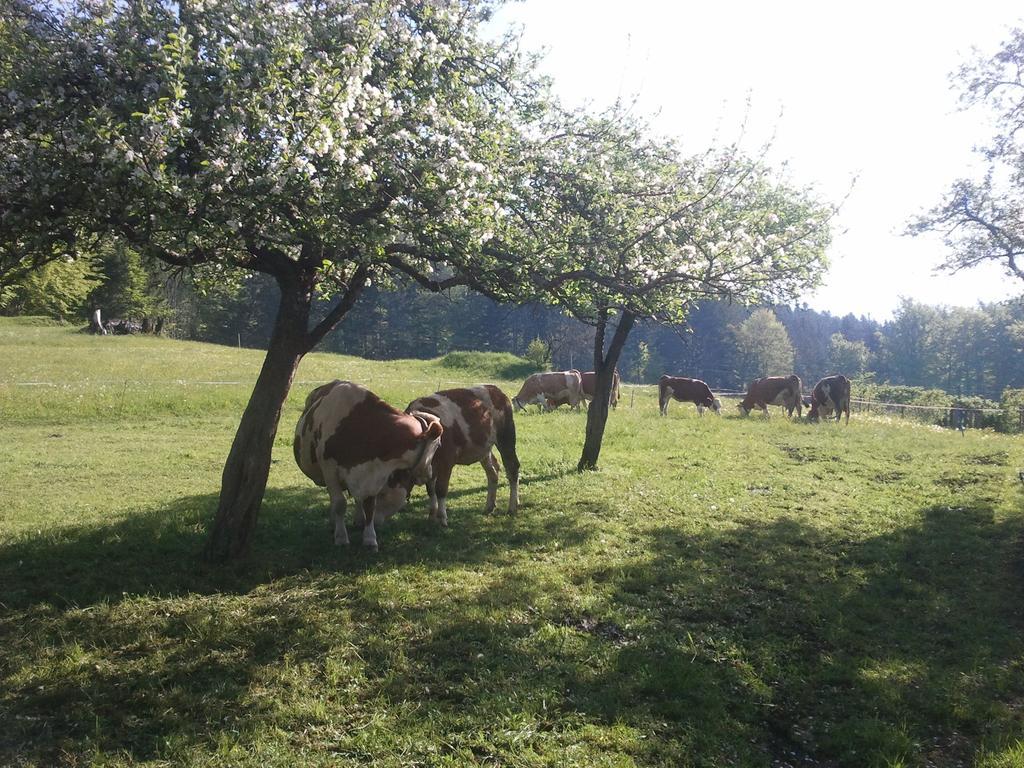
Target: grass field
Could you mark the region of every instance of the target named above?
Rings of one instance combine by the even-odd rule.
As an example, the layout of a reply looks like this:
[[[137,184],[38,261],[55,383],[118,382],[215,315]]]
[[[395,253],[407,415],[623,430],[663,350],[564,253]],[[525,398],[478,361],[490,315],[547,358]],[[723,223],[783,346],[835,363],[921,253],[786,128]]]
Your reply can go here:
[[[438,387],[501,378],[511,359],[471,355],[454,361],[369,361],[315,353],[304,361],[284,415],[253,552],[246,562],[221,569],[197,559],[216,501],[222,463],[262,357],[259,352],[150,338],[92,337],[48,324],[0,319],[0,765],[193,766],[985,766],[1024,766],[1024,495],[1022,438],[979,432],[959,433],[855,415],[848,427],[734,416],[698,418],[694,408],[673,404],[668,419],[659,419],[654,388],[639,388],[611,415],[598,473],[576,474],[585,417],[566,412],[517,418],[524,481],[520,514],[484,516],[485,478],[477,465],[455,470],[447,530],[428,523],[424,493],[380,531],[380,554],[333,546],[325,496],[294,467],[289,440],[303,399],[313,384],[339,377],[362,381],[398,407]]]

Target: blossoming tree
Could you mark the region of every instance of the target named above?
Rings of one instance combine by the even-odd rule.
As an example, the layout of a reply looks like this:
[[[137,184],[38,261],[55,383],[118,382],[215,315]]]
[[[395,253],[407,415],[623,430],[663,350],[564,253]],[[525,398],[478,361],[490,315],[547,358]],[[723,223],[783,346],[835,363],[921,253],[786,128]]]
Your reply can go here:
[[[563,116],[536,149],[531,170],[537,203],[522,208],[515,235],[521,239],[525,231],[533,241],[521,251],[537,259],[525,266],[540,299],[555,302],[596,328],[593,363],[598,387],[588,414],[586,437],[578,468],[596,468],[607,417],[613,373],[630,331],[639,318],[681,324],[693,303],[714,298],[751,303],[791,300],[816,283],[824,272],[833,208],[818,201],[810,190],[791,188],[761,160],[748,158],[734,146],[686,158],[674,143],[652,138],[648,125],[618,106],[602,116]]]
[[[88,238],[114,235],[171,266],[192,269],[211,280],[231,281],[246,270],[270,274],[280,288],[280,302],[267,355],[226,460],[218,509],[206,552],[211,559],[222,560],[245,552],[264,493],[280,412],[301,358],[338,324],[370,281],[409,277],[436,290],[465,283],[503,299],[514,295],[516,270],[494,270],[482,246],[493,233],[507,166],[515,165],[525,126],[545,110],[545,97],[511,38],[488,43],[478,29],[492,9],[488,0],[122,0],[81,0],[57,6],[38,0],[14,0],[2,30],[6,48],[0,58],[0,282],[63,254],[73,254]],[[333,307],[319,323],[310,321],[314,297],[335,296]]]

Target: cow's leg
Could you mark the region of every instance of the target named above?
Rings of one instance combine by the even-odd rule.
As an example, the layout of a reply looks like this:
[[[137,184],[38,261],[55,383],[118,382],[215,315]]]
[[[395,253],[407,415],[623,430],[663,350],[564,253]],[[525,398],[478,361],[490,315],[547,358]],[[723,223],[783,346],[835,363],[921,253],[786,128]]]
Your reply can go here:
[[[768,408],[766,404],[760,406],[762,411],[765,418],[770,418],[770,416]]]
[[[368,547],[374,551],[378,551],[378,544],[374,525],[375,511],[375,497],[371,496],[357,502],[362,511],[364,524],[362,541],[364,546]]]
[[[507,426],[497,432],[495,447],[499,452],[510,487],[508,514],[516,514],[518,507],[518,491],[520,468],[520,463],[516,451],[516,433],[514,423],[509,419]]]
[[[704,406],[697,402],[696,406],[700,417],[703,417],[704,410]]]
[[[434,474],[432,474],[431,479],[427,481],[426,486],[429,497],[429,512],[428,519],[435,520],[438,514],[438,501],[436,485],[436,469]]]
[[[334,523],[334,545],[348,545],[349,541],[344,518],[347,506],[344,489],[338,478],[330,473],[325,473],[325,479],[331,502],[330,510]]]
[[[498,462],[493,453],[489,453],[487,457],[480,462],[487,476],[488,487],[485,513],[489,514],[493,513],[496,505],[496,495],[499,476],[499,467]]]
[[[437,501],[437,511],[434,516],[441,526],[448,526],[446,503],[446,499],[449,487],[450,477],[453,470],[453,465],[446,463],[445,465],[435,466],[435,474],[434,478],[435,488],[435,493]]]

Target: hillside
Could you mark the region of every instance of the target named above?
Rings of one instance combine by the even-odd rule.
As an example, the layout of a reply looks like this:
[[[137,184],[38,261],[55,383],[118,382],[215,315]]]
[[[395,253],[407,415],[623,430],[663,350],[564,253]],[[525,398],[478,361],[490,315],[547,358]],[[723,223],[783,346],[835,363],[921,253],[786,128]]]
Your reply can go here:
[[[213,765],[665,765],[1017,765],[1024,761],[1024,597],[1021,578],[1024,446],[1018,438],[979,431],[959,433],[855,413],[849,427],[734,415],[698,417],[693,407],[672,403],[668,418],[659,418],[654,387],[630,389],[609,422],[599,473],[575,473],[585,417],[565,411],[516,417],[524,479],[519,516],[483,516],[485,477],[477,465],[455,470],[447,530],[427,522],[424,494],[380,531],[380,554],[332,546],[325,496],[293,466],[290,435],[308,389],[332,377],[359,380],[399,407],[434,388],[492,379],[513,390],[514,357],[473,354],[430,361],[373,361],[318,353],[304,360],[281,422],[267,496],[251,557],[240,566],[215,570],[196,560],[216,499],[223,459],[263,354],[258,351],[141,337],[92,337],[64,327],[0,320],[0,764]]]

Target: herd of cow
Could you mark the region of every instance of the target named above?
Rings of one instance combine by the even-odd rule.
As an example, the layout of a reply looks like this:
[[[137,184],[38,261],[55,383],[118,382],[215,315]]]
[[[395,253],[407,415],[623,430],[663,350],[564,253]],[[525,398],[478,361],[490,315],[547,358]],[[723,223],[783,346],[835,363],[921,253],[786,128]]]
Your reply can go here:
[[[296,462],[305,475],[328,490],[336,545],[350,542],[345,524],[346,492],[354,498],[356,523],[363,521],[363,545],[377,550],[376,526],[406,505],[414,485],[425,485],[429,496],[430,517],[447,526],[446,496],[454,465],[481,463],[488,479],[487,513],[495,509],[500,466],[492,451],[498,449],[510,487],[508,513],[517,512],[520,464],[516,452],[516,431],[512,412],[534,402],[546,411],[566,403],[575,409],[596,395],[596,374],[571,371],[531,374],[511,401],[499,387],[488,385],[444,390],[416,399],[401,412],[359,384],[336,380],[313,390],[307,398],[296,428],[293,446]],[[744,416],[756,407],[767,415],[767,405],[780,405],[801,417],[804,403],[800,378],[793,376],[761,378],[752,382],[738,407]],[[706,407],[720,414],[721,404],[704,381],[663,375],[659,383],[659,408],[665,416],[670,400],[695,403],[701,416]],[[844,411],[849,422],[850,381],[839,374],[818,381],[809,399],[811,421],[834,413],[837,422]],[[609,402],[614,408],[619,398],[619,376],[615,372]]]

